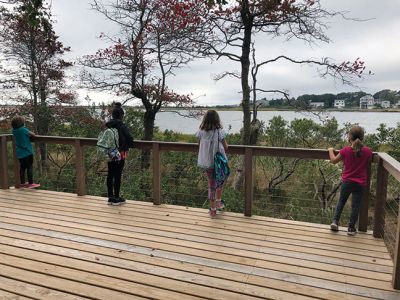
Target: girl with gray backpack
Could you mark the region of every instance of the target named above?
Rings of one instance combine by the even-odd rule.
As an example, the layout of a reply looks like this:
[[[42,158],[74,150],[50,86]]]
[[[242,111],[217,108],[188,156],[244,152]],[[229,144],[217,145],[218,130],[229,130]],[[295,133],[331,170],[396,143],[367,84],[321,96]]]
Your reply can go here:
[[[124,112],[121,103],[118,102],[113,105],[112,114],[112,119],[105,124],[106,128],[102,133],[104,138],[99,137],[98,148],[103,148],[108,160],[107,188],[108,200],[108,205],[119,205],[124,203],[127,201],[120,196],[120,191],[122,174],[126,158],[128,154],[128,149],[134,147],[133,138],[128,129],[122,120],[124,116]]]

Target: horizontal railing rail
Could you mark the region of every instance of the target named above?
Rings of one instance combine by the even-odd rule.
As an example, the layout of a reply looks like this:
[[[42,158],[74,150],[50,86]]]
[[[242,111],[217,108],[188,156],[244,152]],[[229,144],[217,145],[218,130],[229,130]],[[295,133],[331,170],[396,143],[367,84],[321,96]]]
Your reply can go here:
[[[245,216],[251,216],[252,212],[254,183],[254,156],[260,156],[281,157],[307,159],[321,159],[325,160],[329,159],[328,151],[324,149],[311,149],[270,147],[235,145],[230,145],[227,152],[229,154],[244,155],[244,212]],[[382,238],[384,234],[385,218],[384,210],[387,196],[388,174],[392,175],[397,181],[400,181],[400,162],[397,161],[388,154],[379,152],[374,154],[373,162],[377,164],[377,176],[376,199],[374,216],[373,233],[374,237]],[[157,205],[161,203],[161,165],[160,153],[163,151],[171,151],[194,152],[198,152],[198,144],[192,143],[185,143],[167,142],[134,140],[134,147],[138,149],[152,151],[153,185],[153,203]],[[90,138],[47,136],[35,136],[32,141],[41,143],[52,144],[72,145],[75,149],[76,179],[77,195],[86,195],[84,155],[83,147],[88,146],[96,146],[97,139]],[[7,134],[5,135],[0,135],[0,186],[3,190],[9,188],[7,161],[7,143],[12,141],[13,145],[14,175],[16,189],[20,185],[19,180],[18,163],[15,151],[15,144],[11,135]],[[400,289],[400,219],[397,226],[397,231],[394,260],[393,283],[394,288]],[[367,231],[368,219],[369,192],[364,194],[366,194],[360,210],[359,223],[359,231]]]

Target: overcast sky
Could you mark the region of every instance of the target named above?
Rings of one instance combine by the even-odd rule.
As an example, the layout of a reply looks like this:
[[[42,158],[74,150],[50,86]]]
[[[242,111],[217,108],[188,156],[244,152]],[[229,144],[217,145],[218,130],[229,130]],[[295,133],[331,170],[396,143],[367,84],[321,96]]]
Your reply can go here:
[[[304,58],[311,58],[332,57],[337,63],[346,60],[354,60],[359,57],[366,62],[367,70],[371,70],[375,74],[358,84],[360,88],[344,86],[330,79],[320,79],[315,68],[304,66],[296,66],[286,63],[280,63],[272,64],[262,70],[258,79],[260,89],[284,89],[289,91],[292,96],[296,97],[302,94],[338,93],[344,91],[357,91],[361,90],[371,93],[384,89],[400,90],[400,0],[321,0],[324,7],[334,10],[347,11],[349,17],[372,20],[364,22],[347,21],[339,18],[332,19],[329,24],[330,28],[327,33],[332,40],[329,44],[320,44],[312,47],[300,41],[292,41],[288,42],[277,39],[273,40],[266,36],[259,36],[257,53],[267,59],[283,54],[299,59]],[[115,32],[115,28],[99,14],[94,11],[90,10],[89,0],[53,0],[52,4],[56,21],[55,30],[64,44],[72,48],[70,59],[87,54],[93,54],[98,49],[107,46],[96,37],[102,32]],[[226,70],[239,70],[239,66],[229,61],[220,61],[212,63],[208,60],[201,60],[192,63],[173,78],[168,80],[169,87],[180,93],[193,93],[197,100],[197,104],[239,104],[241,99],[240,90],[240,82],[236,79],[227,79],[217,82],[213,81],[212,76]],[[107,96],[91,95],[94,100],[111,101],[112,97]]]

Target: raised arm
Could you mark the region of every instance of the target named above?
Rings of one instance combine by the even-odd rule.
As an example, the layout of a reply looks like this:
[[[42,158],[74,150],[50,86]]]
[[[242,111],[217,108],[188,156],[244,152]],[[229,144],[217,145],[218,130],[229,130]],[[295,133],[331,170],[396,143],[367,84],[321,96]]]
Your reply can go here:
[[[339,152],[337,155],[335,155],[334,150],[334,148],[328,148],[329,155],[330,161],[332,164],[336,164],[342,160],[342,158]]]

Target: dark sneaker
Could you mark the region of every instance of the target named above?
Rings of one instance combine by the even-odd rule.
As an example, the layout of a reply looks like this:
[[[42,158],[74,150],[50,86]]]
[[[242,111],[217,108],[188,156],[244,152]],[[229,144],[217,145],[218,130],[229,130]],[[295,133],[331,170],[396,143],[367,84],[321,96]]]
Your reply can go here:
[[[121,204],[125,204],[126,202],[126,200],[124,198],[120,197],[117,198],[117,199],[120,205]]]
[[[109,197],[108,200],[108,205],[115,205],[113,206],[117,205],[120,205],[120,203],[119,199],[113,197]]]
[[[349,227],[347,233],[348,235],[353,236],[357,233],[357,232],[356,228],[352,227]]]
[[[333,221],[330,226],[330,228],[331,230],[336,232],[337,231],[339,230],[339,227],[336,221]]]

